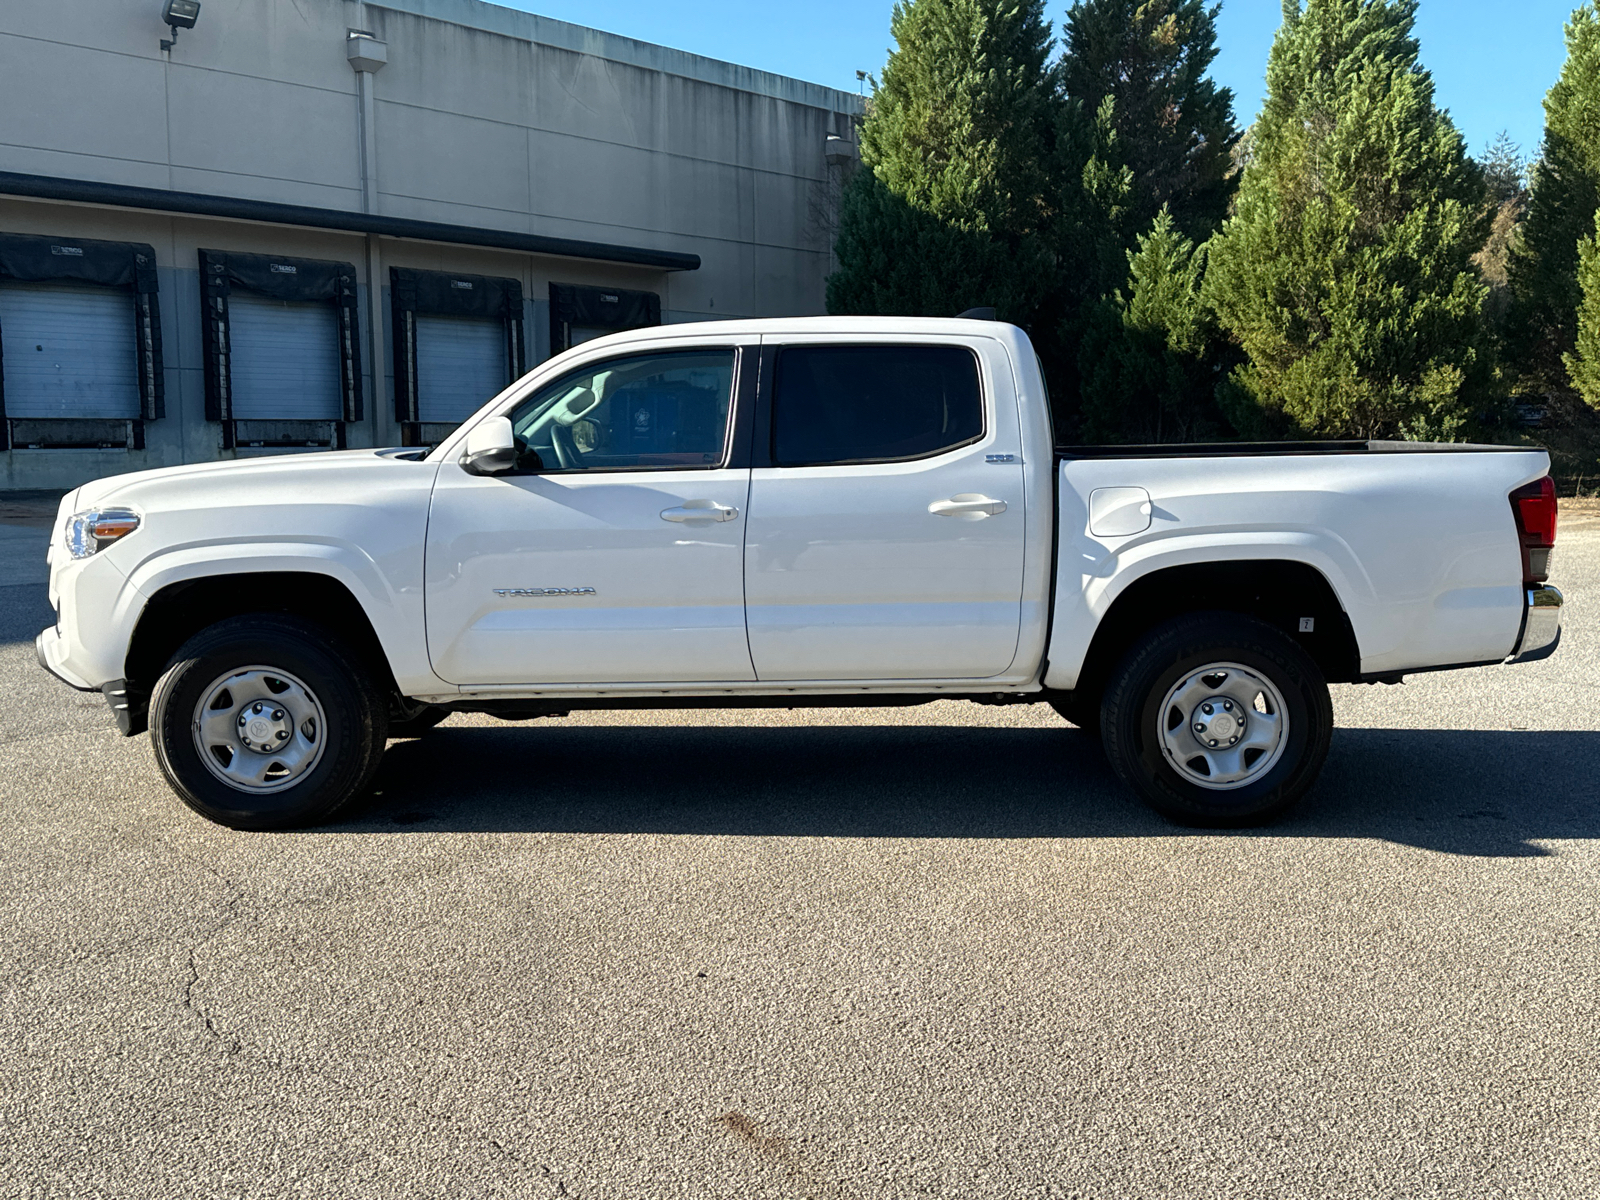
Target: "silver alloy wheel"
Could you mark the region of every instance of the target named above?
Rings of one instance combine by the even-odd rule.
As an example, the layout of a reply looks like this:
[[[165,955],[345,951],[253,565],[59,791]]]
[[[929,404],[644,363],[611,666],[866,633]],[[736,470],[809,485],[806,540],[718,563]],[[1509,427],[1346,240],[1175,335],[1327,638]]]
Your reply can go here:
[[[1158,712],[1158,731],[1167,759],[1185,780],[1208,790],[1232,790],[1248,785],[1269,772],[1281,757],[1287,743],[1288,715],[1282,695],[1268,679],[1236,663],[1215,663],[1197,669],[1180,678],[1168,692]]]
[[[293,785],[322,759],[326,738],[326,721],[322,706],[310,689],[295,676],[271,666],[250,666],[233,670],[216,679],[203,691],[194,711],[192,729],[200,759],[216,778],[238,791],[260,794],[281,791]]]

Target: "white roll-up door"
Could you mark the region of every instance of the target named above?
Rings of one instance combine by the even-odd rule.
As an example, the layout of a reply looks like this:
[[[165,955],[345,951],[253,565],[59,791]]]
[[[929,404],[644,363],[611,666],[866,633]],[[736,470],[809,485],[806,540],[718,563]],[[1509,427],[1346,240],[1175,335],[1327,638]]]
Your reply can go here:
[[[462,422],[510,383],[506,327],[500,320],[419,314],[416,318],[417,386],[419,420],[423,422]]]
[[[235,289],[228,298],[232,417],[243,420],[339,420],[342,415],[337,310],[327,302],[290,302]]]
[[[122,289],[76,284],[38,283],[0,283],[0,369],[3,373],[5,412],[9,418],[138,418],[141,414],[137,375],[134,304],[132,294]]]

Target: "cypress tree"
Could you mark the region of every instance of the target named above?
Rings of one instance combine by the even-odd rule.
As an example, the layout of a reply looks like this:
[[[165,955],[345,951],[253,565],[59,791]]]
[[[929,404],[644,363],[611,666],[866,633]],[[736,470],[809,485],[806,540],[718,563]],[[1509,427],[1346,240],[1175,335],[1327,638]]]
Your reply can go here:
[[[1534,169],[1532,189],[1522,233],[1512,253],[1509,275],[1513,299],[1509,318],[1511,347],[1531,383],[1543,388],[1563,388],[1562,355],[1574,349],[1580,293],[1578,283],[1578,242],[1591,234],[1600,200],[1600,2],[1591,0],[1574,11],[1566,29],[1568,55],[1560,77],[1545,98],[1546,125],[1541,157]]]
[[[1412,35],[1416,0],[1307,0],[1284,0],[1284,19],[1268,61],[1268,93],[1233,215],[1212,244],[1205,293],[1220,322],[1249,358],[1217,391],[1226,416],[1242,434],[1446,438],[1463,434],[1486,404],[1493,371],[1482,311],[1486,290],[1471,262],[1489,234],[1482,173],[1467,158],[1459,132],[1434,103],[1431,76],[1418,64],[1418,46]]]
[[[1565,363],[1573,386],[1591,407],[1600,409],[1600,216],[1597,216],[1593,235],[1583,240],[1578,247],[1578,279],[1581,295],[1576,324],[1575,352],[1565,356]]]
[[[1127,257],[1129,270],[1127,298],[1119,294],[1101,303],[1080,348],[1080,370],[1083,381],[1084,436],[1087,441],[1134,443],[1192,442],[1216,437],[1222,429],[1214,398],[1219,361],[1219,340],[1200,293],[1206,253],[1181,234],[1170,212],[1163,209]]]
[[[1060,205],[1058,139],[1064,119],[1057,70],[1048,62],[1053,45],[1041,0],[905,0],[895,6],[890,29],[898,47],[891,53],[860,134],[863,168],[846,188],[836,249],[840,268],[828,281],[830,312],[949,316],[968,306],[994,305],[1003,319],[1031,322],[1055,288],[1054,226]]]
[[[1108,97],[1112,102],[1112,119],[1124,161],[1131,170],[1133,190],[1129,213],[1134,228],[1145,229],[1163,208],[1168,208],[1179,230],[1194,239],[1206,239],[1222,221],[1235,187],[1231,156],[1241,134],[1234,120],[1232,90],[1220,88],[1205,75],[1216,55],[1215,5],[1207,9],[1203,0],[1076,0],[1064,23],[1065,53],[1062,66],[1065,92],[1088,112],[1098,112]]]

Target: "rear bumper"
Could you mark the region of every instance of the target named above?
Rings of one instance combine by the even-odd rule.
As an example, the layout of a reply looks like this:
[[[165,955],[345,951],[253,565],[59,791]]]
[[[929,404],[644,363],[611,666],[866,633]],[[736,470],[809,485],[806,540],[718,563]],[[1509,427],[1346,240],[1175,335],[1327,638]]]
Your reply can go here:
[[[1519,663],[1542,660],[1551,656],[1559,646],[1561,631],[1561,611],[1564,598],[1559,590],[1548,584],[1526,589],[1526,607],[1521,637],[1509,661]]]

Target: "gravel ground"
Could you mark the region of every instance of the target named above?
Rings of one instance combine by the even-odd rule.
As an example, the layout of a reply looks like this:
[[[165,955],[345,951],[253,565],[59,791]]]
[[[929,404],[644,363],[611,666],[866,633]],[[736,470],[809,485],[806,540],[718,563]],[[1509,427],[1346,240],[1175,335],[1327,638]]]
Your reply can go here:
[[[36,668],[30,638],[47,620],[39,523],[24,510],[0,511],[0,768],[0,1195],[33,1197],[1004,1198],[1575,1197],[1600,1196],[1600,915],[1600,613],[1600,521],[1574,512],[1557,551],[1556,579],[1569,598],[1563,650],[1546,663],[1421,677],[1402,687],[1336,688],[1339,727],[1324,780],[1294,816],[1272,829],[1220,835],[1177,830],[1149,814],[1113,783],[1095,747],[1043,707],[591,715],[521,726],[457,716],[422,740],[393,744],[374,795],[336,827],[292,835],[232,834],[188,814],[160,781],[146,740],[117,739],[100,699],[71,692]]]

